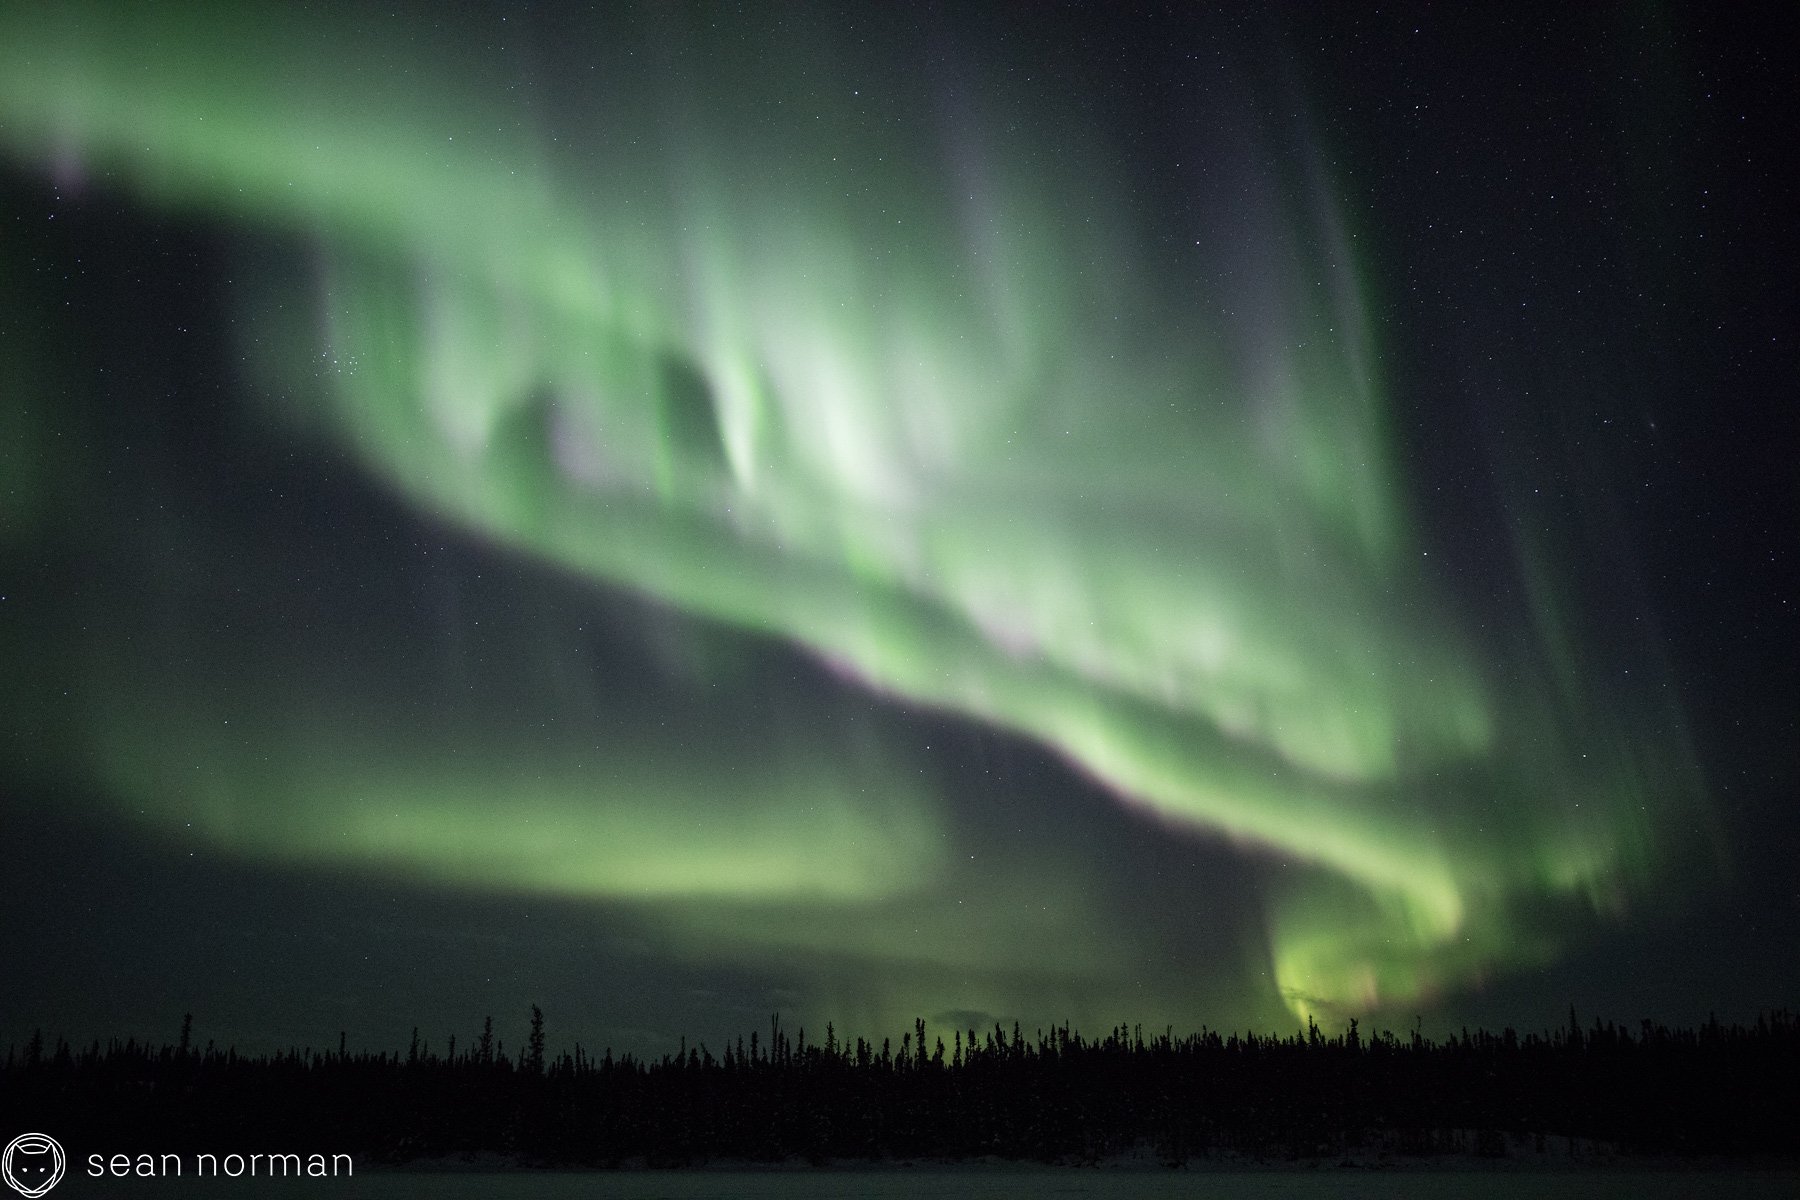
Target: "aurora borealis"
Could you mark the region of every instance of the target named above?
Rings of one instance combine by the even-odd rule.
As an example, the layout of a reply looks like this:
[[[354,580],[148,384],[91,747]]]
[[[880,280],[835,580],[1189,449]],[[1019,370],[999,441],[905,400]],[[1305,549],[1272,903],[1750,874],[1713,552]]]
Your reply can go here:
[[[1601,327],[1613,362],[1644,353],[1566,296],[1557,335],[1520,348],[1498,323],[1454,348],[1487,379],[1458,398],[1432,391],[1398,244],[1359,177],[1388,166],[1374,131],[1282,35],[1220,16],[1181,33],[1203,57],[1185,91],[1151,105],[1089,64],[1085,27],[997,37],[1006,19],[731,17],[657,5],[580,19],[500,6],[441,20],[234,6],[9,10],[0,18],[0,148],[29,219],[43,196],[100,207],[138,233],[107,245],[96,272],[149,273],[219,320],[205,332],[114,335],[57,313],[30,255],[88,254],[88,243],[17,243],[5,263],[3,761],[18,810],[102,823],[158,852],[283,873],[283,887],[398,887],[425,905],[544,903],[595,944],[630,943],[634,977],[721,971],[737,999],[698,1016],[725,1029],[782,1006],[819,1025],[902,1027],[914,1013],[1101,1024],[1335,1020],[1455,1010],[1493,981],[1548,968],[1728,871],[1727,826],[1692,737],[1655,599],[1614,571],[1638,533],[1603,471],[1559,474],[1555,502],[1541,498],[1555,412],[1601,427],[1586,379],[1540,379],[1539,367]],[[580,984],[602,1028],[648,1022],[615,965]],[[1514,245],[1536,272],[1574,271],[1553,244]],[[203,261],[159,259],[141,231],[204,247]]]

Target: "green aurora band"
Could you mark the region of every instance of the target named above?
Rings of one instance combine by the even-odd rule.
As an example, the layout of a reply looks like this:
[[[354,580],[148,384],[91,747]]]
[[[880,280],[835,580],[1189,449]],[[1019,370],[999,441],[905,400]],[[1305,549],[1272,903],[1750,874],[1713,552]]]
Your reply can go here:
[[[1109,182],[1106,139],[1045,84],[931,79],[819,33],[718,35],[658,9],[595,42],[596,70],[546,116],[512,94],[492,61],[246,6],[188,14],[162,7],[14,6],[0,18],[0,149],[22,164],[304,247],[289,274],[260,257],[239,291],[246,391],[275,399],[268,436],[323,436],[408,503],[511,549],[723,625],[800,644],[856,684],[1028,736],[1175,831],[1227,838],[1271,863],[1266,929],[1271,982],[1248,981],[1301,1017],[1410,1006],[1558,951],[1545,912],[1571,900],[1609,911],[1655,879],[1669,822],[1696,802],[1679,738],[1633,739],[1583,689],[1548,626],[1474,638],[1424,570],[1396,463],[1352,235],[1314,151],[1243,112],[1220,115],[1216,216],[1172,262]],[[225,737],[228,683],[97,648],[76,672],[89,702],[60,739],[65,763],[150,822],[187,825],[242,853],[386,867],[432,879],[636,903],[695,959],[794,946],[886,964],[935,963],[972,992],[956,1004],[1019,1005],[991,981],[1011,973],[1111,979],[1142,969],[1081,921],[1086,871],[1070,846],[1027,916],[1009,902],[1026,881],[959,875],[938,787],[899,748],[714,712],[695,757],[608,702],[585,715],[612,724],[606,751],[572,733],[519,767],[518,732],[407,709],[400,681],[380,700],[330,699],[367,683],[312,671],[272,633],[258,652],[288,683]],[[905,898],[957,875],[992,932],[916,928]],[[1050,932],[1063,950],[1053,963],[1007,951]],[[13,499],[15,526],[48,502]]]

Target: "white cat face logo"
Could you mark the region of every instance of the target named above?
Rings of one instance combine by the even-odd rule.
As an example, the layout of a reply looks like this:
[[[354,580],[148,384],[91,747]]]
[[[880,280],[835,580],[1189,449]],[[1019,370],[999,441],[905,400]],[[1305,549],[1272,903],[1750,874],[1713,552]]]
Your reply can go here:
[[[49,1192],[63,1177],[67,1161],[63,1149],[55,1139],[41,1133],[24,1133],[9,1141],[0,1159],[0,1177],[23,1197],[34,1198]]]

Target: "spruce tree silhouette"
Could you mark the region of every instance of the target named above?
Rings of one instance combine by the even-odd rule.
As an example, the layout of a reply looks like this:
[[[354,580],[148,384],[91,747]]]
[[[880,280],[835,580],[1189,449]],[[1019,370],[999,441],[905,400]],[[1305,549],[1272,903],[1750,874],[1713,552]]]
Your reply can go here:
[[[540,1007],[534,1004],[531,1010],[531,1018],[530,1031],[524,1065],[525,1070],[533,1074],[542,1074],[544,1069],[545,1049],[544,1019]]]

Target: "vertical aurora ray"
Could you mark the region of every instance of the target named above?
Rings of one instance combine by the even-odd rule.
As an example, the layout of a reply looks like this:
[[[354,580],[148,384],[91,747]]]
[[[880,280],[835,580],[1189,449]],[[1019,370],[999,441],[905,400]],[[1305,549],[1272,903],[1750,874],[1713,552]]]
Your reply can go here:
[[[853,54],[824,32],[794,42],[750,30],[748,49],[700,31],[626,27],[596,38],[597,82],[576,85],[553,120],[508,100],[498,73],[377,40],[355,42],[292,15],[8,13],[0,29],[0,146],[30,167],[104,181],[150,203],[306,241],[310,278],[267,274],[243,310],[245,369],[293,422],[326,436],[407,502],[503,545],[715,622],[792,641],[869,688],[1027,735],[1177,831],[1229,838],[1293,868],[1269,875],[1267,923],[1275,990],[1297,1015],[1405,1004],[1556,953],[1535,912],[1564,898],[1606,906],[1653,876],[1666,815],[1691,801],[1691,769],[1678,751],[1622,736],[1532,635],[1480,639],[1420,568],[1349,235],[1323,181],[1284,168],[1311,153],[1258,126],[1250,102],[1218,119],[1208,221],[1136,218],[1101,164],[1106,138],[1067,117],[1052,88],[961,87],[956,111],[902,63]],[[878,900],[936,878],[932,800],[897,785],[870,807],[848,793],[905,775],[879,752],[849,773],[764,762],[716,840],[687,858],[626,800],[588,801],[658,790],[697,827],[720,783],[641,746],[676,782],[556,762],[525,789],[539,806],[531,842],[479,799],[509,785],[434,772],[427,749],[369,745],[282,780],[289,829],[245,815],[272,796],[222,770],[217,802],[142,766],[167,744],[215,765],[231,754],[125,703],[90,709],[81,768],[169,819],[210,803],[220,843],[303,858],[384,863],[448,878],[687,906],[696,895]],[[353,721],[296,729],[291,713],[259,736],[313,747],[354,745]],[[787,842],[798,791],[835,815],[816,846]],[[794,851],[785,869],[760,874],[730,849],[739,838]],[[899,954],[877,915],[851,938],[876,959]],[[894,844],[908,853],[831,859],[830,845]],[[1159,219],[1184,234],[1179,258],[1153,248]],[[674,64],[657,76],[629,64],[636,52]],[[1119,969],[1084,951],[1072,972]],[[506,851],[470,865],[489,837]]]

